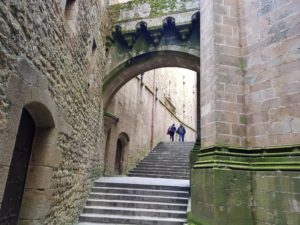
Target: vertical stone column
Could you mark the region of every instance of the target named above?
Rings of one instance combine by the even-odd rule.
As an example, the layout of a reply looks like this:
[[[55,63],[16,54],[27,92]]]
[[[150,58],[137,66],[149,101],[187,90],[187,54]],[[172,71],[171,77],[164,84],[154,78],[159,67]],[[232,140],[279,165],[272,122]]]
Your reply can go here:
[[[202,87],[201,92],[201,101],[203,138],[203,145],[206,146],[217,144],[236,146],[244,146],[245,142],[246,128],[244,110],[244,64],[242,56],[241,41],[240,16],[239,0],[221,1],[207,1],[203,0],[201,4],[201,83]]]
[[[196,126],[197,124],[196,130],[197,128],[197,135],[196,142],[200,147],[201,145],[201,96],[200,91],[201,87],[200,80],[200,73],[197,73],[197,82],[196,80],[197,84],[196,83],[197,87],[197,122]]]
[[[201,127],[202,131],[201,140],[201,147],[205,147],[213,145],[227,145],[243,147],[245,143],[246,128],[244,110],[244,66],[241,45],[240,15],[239,0],[220,0],[216,1],[206,0],[200,0],[201,28],[201,83],[199,95],[201,100]],[[209,167],[201,167],[201,162],[192,169],[191,176],[191,187],[192,207],[190,219],[196,224],[225,225],[253,225],[250,203],[251,197],[251,173],[227,168]],[[194,158],[191,157],[191,163],[202,152],[198,151]]]

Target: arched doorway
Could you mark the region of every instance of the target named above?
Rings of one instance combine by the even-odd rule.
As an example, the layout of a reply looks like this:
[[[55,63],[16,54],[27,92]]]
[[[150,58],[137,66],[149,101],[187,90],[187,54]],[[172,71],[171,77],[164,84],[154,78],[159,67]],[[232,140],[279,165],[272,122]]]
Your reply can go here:
[[[122,170],[123,158],[123,149],[124,151],[122,143],[120,139],[118,139],[117,142],[116,154],[115,159],[115,174],[122,174]]]
[[[12,153],[12,158],[9,167],[0,212],[0,224],[15,225],[21,223],[21,221],[33,222],[45,216],[48,211],[41,212],[40,208],[47,209],[47,206],[51,204],[50,199],[43,200],[40,196],[49,192],[50,188],[44,188],[46,182],[48,184],[52,177],[44,173],[44,169],[42,165],[45,161],[45,159],[50,157],[49,151],[46,148],[54,149],[54,144],[49,144],[47,147],[41,143],[48,142],[52,137],[54,130],[54,120],[50,111],[46,106],[38,102],[32,102],[25,105],[21,111],[20,116],[20,120]],[[37,195],[37,190],[40,195]]]
[[[122,132],[119,136],[117,140],[116,150],[115,157],[114,173],[117,175],[121,175],[124,171],[124,169],[126,166],[126,157],[128,153],[129,137],[126,133]]]
[[[26,180],[27,172],[28,167],[31,154],[32,146],[36,128],[35,123],[32,117],[28,111],[24,108],[22,111],[21,118],[18,130],[12,158],[6,185],[3,200],[1,207],[0,215],[1,221],[3,221],[7,224],[12,225],[17,224],[18,219],[21,207],[22,199]]]

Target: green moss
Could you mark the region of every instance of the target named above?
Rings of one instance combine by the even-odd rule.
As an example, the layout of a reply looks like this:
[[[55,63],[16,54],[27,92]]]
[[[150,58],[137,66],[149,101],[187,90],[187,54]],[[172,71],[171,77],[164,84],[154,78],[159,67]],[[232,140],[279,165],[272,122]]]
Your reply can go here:
[[[147,40],[144,39],[146,38],[139,38],[135,43],[132,50],[133,51],[137,53],[142,52],[147,52],[149,49],[149,43],[148,45]]]
[[[243,59],[242,58],[239,66],[242,71],[245,72],[246,68],[246,61]]]
[[[119,18],[120,12],[123,10],[132,10],[138,5],[140,5],[146,3],[150,4],[151,9],[150,16],[150,17],[154,17],[159,16],[164,14],[164,11],[169,11],[167,12],[174,11],[176,8],[176,0],[132,0],[134,1],[126,2],[128,3],[114,5],[111,7],[112,11],[113,12],[117,14],[117,18]],[[185,9],[185,3],[183,2],[180,6],[179,4],[180,9]]]
[[[102,176],[103,176],[103,168],[99,166],[100,167],[97,167],[93,168],[92,172],[91,173],[91,179],[94,180]]]
[[[247,119],[245,115],[240,115],[239,121],[240,119],[240,124],[247,124]]]
[[[110,18],[112,22],[111,23],[112,25],[116,24],[120,17],[120,14],[122,9],[122,5],[121,4],[118,4],[111,6],[109,9]]]

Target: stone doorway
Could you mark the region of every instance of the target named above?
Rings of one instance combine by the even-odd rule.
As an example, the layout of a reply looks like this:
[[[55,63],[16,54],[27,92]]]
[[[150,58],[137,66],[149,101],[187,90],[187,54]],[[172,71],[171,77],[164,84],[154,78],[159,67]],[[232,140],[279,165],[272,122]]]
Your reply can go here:
[[[56,144],[57,130],[53,127],[55,126],[52,112],[44,104],[37,102],[32,102],[24,105],[19,112],[15,112],[18,117],[17,121],[20,121],[17,126],[15,135],[11,137],[14,142],[11,149],[12,157],[9,166],[7,179],[3,180],[5,186],[4,189],[3,199],[1,203],[0,216],[0,224],[6,225],[27,224],[35,224],[44,219],[49,212],[52,199],[51,179],[53,174],[53,169],[59,162],[60,155],[56,148]]]
[[[33,141],[35,133],[35,123],[32,117],[29,112],[25,109],[22,110],[21,118],[18,130],[11,163],[5,189],[3,200],[0,213],[1,223],[12,225],[17,224],[21,206],[25,185],[28,167],[31,154]]]
[[[123,147],[122,143],[120,139],[118,139],[117,142],[117,146],[115,160],[115,174],[119,174],[118,175],[122,174],[122,170],[123,158]]]

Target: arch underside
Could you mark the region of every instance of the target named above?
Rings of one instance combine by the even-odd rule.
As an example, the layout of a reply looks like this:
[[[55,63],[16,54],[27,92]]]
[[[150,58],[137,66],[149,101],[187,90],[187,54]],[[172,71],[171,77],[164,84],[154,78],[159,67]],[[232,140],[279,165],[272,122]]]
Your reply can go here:
[[[129,59],[120,64],[105,77],[103,84],[104,107],[108,107],[107,106],[112,98],[122,86],[123,86],[130,80],[138,75],[151,70],[164,67],[178,67],[192,70],[200,73],[200,58],[196,51],[184,52],[169,50],[165,50],[159,51],[148,52]]]

